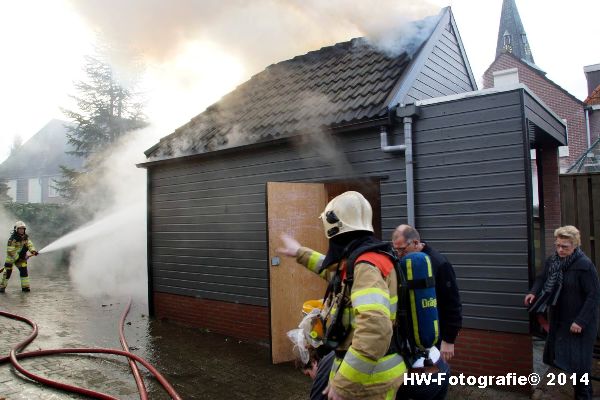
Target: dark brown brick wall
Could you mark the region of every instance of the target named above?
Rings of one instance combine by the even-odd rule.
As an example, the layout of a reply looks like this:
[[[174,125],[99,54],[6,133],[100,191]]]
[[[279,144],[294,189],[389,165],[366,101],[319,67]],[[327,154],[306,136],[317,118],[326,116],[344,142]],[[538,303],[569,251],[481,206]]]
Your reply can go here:
[[[188,326],[208,329],[213,332],[240,339],[261,341],[270,340],[269,329],[269,313],[267,307],[231,303],[158,292],[153,292],[154,298],[155,314],[157,318],[171,320]]]
[[[541,157],[543,168],[542,175],[544,203],[545,242],[545,255],[550,256],[554,251],[554,237],[553,233],[555,229],[559,227],[561,223],[560,196],[558,157],[558,148],[543,147],[537,154]]]
[[[533,359],[532,340],[530,335],[468,329],[462,329],[455,343],[455,356],[450,362],[453,375],[460,373],[477,376],[486,375],[505,375],[510,372],[527,376],[533,371]],[[529,390],[529,387],[523,389]]]
[[[269,323],[268,308],[201,299],[158,292],[154,292],[155,310],[157,317],[172,320],[192,327],[205,328],[217,333],[242,339],[253,340],[269,340]],[[532,372],[532,343],[529,335],[470,329],[462,329],[455,345],[455,357],[451,362],[453,373],[463,373],[467,375],[505,375],[511,371],[519,375],[527,375]]]
[[[577,159],[587,148],[587,133],[583,105],[548,81],[523,63],[518,60],[514,57],[506,54],[502,54],[493,62],[483,76],[484,88],[489,88],[494,87],[493,72],[514,68],[518,68],[519,78],[520,82],[525,84],[534,93],[555,113],[561,118],[567,120],[569,152],[569,156],[561,158],[561,167],[566,167],[572,165]]]

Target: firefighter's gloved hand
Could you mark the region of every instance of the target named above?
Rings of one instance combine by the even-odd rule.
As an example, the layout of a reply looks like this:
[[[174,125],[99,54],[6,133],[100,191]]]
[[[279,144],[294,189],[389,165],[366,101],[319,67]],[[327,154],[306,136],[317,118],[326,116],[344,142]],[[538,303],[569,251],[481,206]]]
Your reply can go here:
[[[31,251],[31,253],[33,256],[37,256],[39,253],[36,251]]]
[[[4,267],[8,268],[12,268],[12,263],[5,262],[4,265]]]
[[[286,234],[282,234],[280,237],[283,243],[283,246],[276,249],[276,252],[283,255],[291,257],[296,257],[298,251],[301,246],[297,240],[290,236]]]

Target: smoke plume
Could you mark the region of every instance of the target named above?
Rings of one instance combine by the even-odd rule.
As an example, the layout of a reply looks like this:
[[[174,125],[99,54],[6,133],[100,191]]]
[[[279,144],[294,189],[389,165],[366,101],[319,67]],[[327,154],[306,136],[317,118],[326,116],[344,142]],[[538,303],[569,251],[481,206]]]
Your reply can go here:
[[[426,1],[398,0],[361,1],[333,0],[308,0],[300,2],[289,0],[222,1],[216,0],[179,0],[168,2],[160,0],[141,0],[119,1],[71,0],[74,6],[89,24],[112,43],[120,45],[125,41],[131,46],[131,50],[155,62],[161,63],[177,55],[188,42],[197,41],[213,43],[242,60],[250,74],[264,68],[266,64],[276,62],[354,37],[363,36],[389,49],[398,48],[393,39],[404,33],[408,22],[439,13],[439,8]]]
[[[0,206],[0,243],[5,244],[7,243],[8,239],[12,233],[13,228],[16,218],[10,213],[3,208],[5,207]],[[4,262],[3,258],[5,254],[0,254],[2,258],[2,265]],[[0,248],[6,250],[4,246]]]
[[[149,103],[162,97],[163,103],[145,111],[151,121],[164,124],[159,128],[145,129],[118,146],[106,159],[94,190],[88,194],[88,201],[97,203],[107,199],[88,229],[97,230],[87,241],[77,243],[71,254],[70,272],[75,285],[84,295],[130,294],[143,299],[146,294],[146,170],[135,168],[135,163],[144,161],[143,151],[174,130],[172,125],[165,129],[165,115],[179,113],[180,125],[196,115],[244,80],[269,65],[326,46],[360,36],[389,53],[396,54],[409,49],[408,44],[399,41],[400,36],[427,34],[428,26],[412,26],[407,22],[438,14],[439,9],[425,1],[399,0],[360,1],[332,0],[308,0],[301,2],[289,0],[224,1],[214,0],[139,0],[119,1],[71,0],[73,7],[114,51],[112,62],[126,76],[132,65],[137,67],[141,60],[146,66],[147,76],[161,77],[168,89],[146,94],[152,98]],[[302,144],[319,151],[318,156],[330,162],[338,174],[350,174],[351,169],[347,160],[336,152],[336,144],[319,132],[310,131],[300,139]],[[244,144],[248,139],[243,126],[235,126],[228,138],[215,138],[214,146]],[[306,102],[321,104],[330,101],[319,94],[306,96]],[[179,144],[184,150],[196,144],[193,137],[183,135],[188,142]],[[182,95],[184,88],[194,95]],[[244,68],[236,68],[236,61]]]
[[[153,128],[149,127],[139,131],[133,132],[112,149],[110,156],[105,159],[97,173],[94,187],[85,194],[86,202],[109,201],[97,211],[93,221],[69,239],[76,242],[71,254],[69,271],[75,286],[80,293],[86,296],[117,295],[123,296],[128,295],[145,302],[147,291],[146,256],[146,178],[146,170],[136,168],[135,163],[143,161],[143,150],[155,142],[158,137]]]

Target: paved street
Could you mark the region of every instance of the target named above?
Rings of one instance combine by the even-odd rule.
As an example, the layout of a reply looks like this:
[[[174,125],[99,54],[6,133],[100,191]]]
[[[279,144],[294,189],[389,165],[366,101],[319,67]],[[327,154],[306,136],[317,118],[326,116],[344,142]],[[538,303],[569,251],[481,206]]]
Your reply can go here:
[[[125,334],[132,350],[152,363],[173,384],[183,399],[306,399],[311,382],[289,365],[270,365],[268,346],[243,342],[195,329],[186,328],[164,321],[150,321],[146,316],[146,306],[138,302],[133,305],[125,327]],[[31,271],[32,293],[20,292],[17,279],[12,279],[6,293],[0,296],[0,310],[22,315],[35,321],[39,327],[39,337],[29,346],[29,350],[69,347],[109,347],[119,349],[118,323],[128,299],[122,298],[98,298],[88,299],[78,294],[71,284],[65,267],[51,269],[42,267]],[[111,356],[62,355],[22,360],[24,367],[43,376],[102,392],[121,399],[139,399],[136,387],[125,359]],[[9,364],[0,365],[0,400],[34,400],[79,399],[83,397],[53,390],[30,381],[14,371]],[[496,390],[492,388],[481,389],[474,387],[451,387],[448,399],[495,399],[512,400],[529,398],[527,394]],[[0,317],[0,354],[7,355],[10,347],[25,338],[31,330],[25,323]],[[544,399],[572,398],[570,386],[536,393],[535,398]],[[152,399],[169,399],[167,395],[148,373],[142,372]]]
[[[250,344],[195,329],[190,329],[165,322],[147,320],[145,304],[133,303],[125,328],[127,341],[134,352],[149,361],[169,380],[184,399],[264,399],[271,398],[302,399],[309,390],[310,380],[288,365],[274,366],[269,363],[269,350],[266,345]],[[28,350],[68,347],[108,347],[120,349],[118,323],[128,299],[120,298],[87,299],[79,295],[71,285],[66,268],[58,267],[53,270],[31,270],[32,293],[21,293],[17,280],[12,278],[5,294],[0,297],[0,310],[22,315],[35,321],[39,327],[39,337],[29,346]],[[43,376],[105,393],[121,399],[139,399],[126,359],[112,356],[61,355],[22,360],[25,368]],[[47,388],[30,381],[14,371],[9,364],[0,365],[0,399],[20,400],[84,398]],[[10,347],[25,338],[31,331],[28,324],[0,317],[0,354],[7,355]],[[170,398],[148,373],[143,373],[152,400]]]

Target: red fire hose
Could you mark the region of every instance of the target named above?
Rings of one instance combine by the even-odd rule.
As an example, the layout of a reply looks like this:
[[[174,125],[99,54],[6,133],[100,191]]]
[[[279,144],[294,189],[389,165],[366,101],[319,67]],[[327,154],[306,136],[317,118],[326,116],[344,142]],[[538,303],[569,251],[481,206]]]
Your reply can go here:
[[[128,358],[128,362],[132,371],[140,396],[140,400],[148,400],[148,395],[142,378],[139,370],[136,363],[130,358]],[[126,340],[124,333],[124,325],[126,317],[130,309],[132,302],[131,298],[130,298],[126,307],[126,308],[121,317],[119,325],[120,326],[119,330],[120,342],[122,347],[125,352],[129,352],[129,347]]]
[[[135,362],[136,361],[143,365],[158,381],[174,400],[183,400],[164,377],[152,365],[142,358],[130,352],[127,347],[123,332],[123,323],[131,305],[131,300],[121,319],[120,332],[121,343],[125,350],[110,349],[104,348],[90,348],[54,349],[34,351],[22,353],[17,353],[24,349],[34,340],[38,333],[37,324],[30,320],[24,317],[6,312],[0,310],[0,315],[27,323],[34,329],[28,337],[11,348],[9,356],[0,358],[0,364],[10,361],[14,367],[21,373],[31,379],[55,388],[62,390],[84,395],[92,398],[106,400],[119,400],[116,398],[106,394],[48,379],[34,374],[26,370],[18,361],[18,359],[58,354],[75,353],[109,354],[120,355],[128,358],[131,367],[140,393],[140,398],[147,399],[147,393]]]

